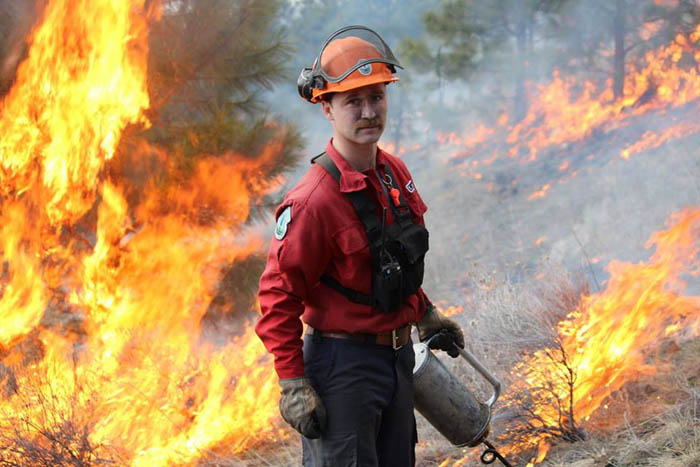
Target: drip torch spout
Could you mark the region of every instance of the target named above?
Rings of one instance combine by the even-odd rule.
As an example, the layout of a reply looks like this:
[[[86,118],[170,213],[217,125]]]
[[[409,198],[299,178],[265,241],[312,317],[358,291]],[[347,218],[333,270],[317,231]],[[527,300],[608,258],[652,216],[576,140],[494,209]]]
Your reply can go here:
[[[488,448],[481,454],[480,459],[483,464],[491,464],[498,460],[506,467],[514,467],[507,460],[503,455],[501,455],[491,442],[485,439],[483,442]]]

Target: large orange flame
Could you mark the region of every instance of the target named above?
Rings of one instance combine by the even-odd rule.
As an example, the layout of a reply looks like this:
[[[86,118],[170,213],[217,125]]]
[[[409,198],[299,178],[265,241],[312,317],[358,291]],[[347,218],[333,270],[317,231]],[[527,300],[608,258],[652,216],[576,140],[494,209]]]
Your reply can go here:
[[[642,375],[655,373],[657,366],[652,357],[662,341],[672,336],[682,337],[697,336],[700,330],[700,296],[688,296],[683,294],[688,276],[697,274],[700,263],[698,256],[700,249],[700,208],[683,210],[671,217],[668,229],[652,235],[645,247],[656,249],[649,261],[636,264],[613,261],[609,265],[610,279],[605,291],[584,297],[579,309],[558,325],[561,349],[542,349],[527,357],[513,369],[514,380],[519,382],[509,392],[527,392],[532,398],[533,419],[529,422],[536,427],[557,427],[570,412],[579,422],[588,419],[613,392]],[[539,446],[540,450],[536,460],[542,460],[547,451],[549,435],[543,434],[529,438],[528,443]],[[573,369],[573,386],[568,385],[560,372],[567,368]],[[561,407],[562,401],[570,401],[571,407]]]
[[[113,156],[119,136],[127,124],[145,120],[141,111],[150,104],[145,85],[146,55],[146,15],[135,13],[143,10],[144,0],[133,0],[116,5],[107,1],[63,1],[49,2],[42,25],[34,30],[30,39],[32,45],[27,58],[18,69],[16,83],[2,104],[0,123],[0,146],[3,195],[17,195],[41,183],[41,215],[47,215],[54,224],[74,220],[90,208],[98,182],[98,175],[105,161]]]
[[[274,183],[256,182],[258,172],[282,149],[279,142],[269,145],[255,160],[232,154],[199,158],[190,175],[177,187],[166,189],[147,183],[137,207],[128,208],[127,187],[107,176],[104,169],[128,124],[149,125],[143,113],[149,104],[146,83],[148,12],[143,0],[55,0],[48,3],[41,24],[31,33],[28,57],[19,67],[16,82],[3,102],[0,114],[1,248],[3,266],[0,306],[0,433],[17,433],[39,444],[50,442],[45,434],[63,430],[68,420],[89,431],[87,440],[98,457],[135,465],[165,465],[190,463],[223,445],[227,452],[239,452],[261,436],[269,436],[275,429],[277,382],[262,345],[249,328],[235,340],[215,345],[201,338],[201,321],[216,291],[222,266],[254,253],[262,241],[241,231],[253,198],[273,189]],[[96,231],[83,235],[75,230],[76,222],[96,207]],[[9,451],[0,442],[0,458],[23,464],[22,453]],[[202,206],[218,213],[211,219],[199,219]],[[64,314],[79,320],[79,327],[65,324]],[[148,147],[139,151],[158,157],[158,148]],[[41,319],[57,319],[59,324],[45,325]],[[32,352],[15,350],[20,344]]]

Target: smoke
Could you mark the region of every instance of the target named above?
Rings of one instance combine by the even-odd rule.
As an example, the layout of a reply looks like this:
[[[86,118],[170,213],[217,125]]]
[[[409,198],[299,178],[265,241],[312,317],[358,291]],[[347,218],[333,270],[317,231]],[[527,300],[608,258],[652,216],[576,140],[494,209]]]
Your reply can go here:
[[[514,141],[508,142],[506,133],[518,123],[514,115],[516,88],[514,79],[519,67],[517,38],[511,35],[497,48],[482,48],[475,71],[464,79],[437,79],[432,70],[413,66],[399,71],[401,82],[388,86],[389,120],[382,142],[405,160],[414,177],[417,187],[429,207],[426,218],[431,234],[425,289],[431,296],[464,306],[468,295],[480,286],[472,277],[494,272],[516,283],[534,275],[550,262],[585,275],[594,291],[608,278],[605,267],[610,259],[635,261],[648,256],[643,246],[648,235],[661,227],[669,214],[700,201],[697,181],[700,170],[694,154],[698,139],[693,130],[623,159],[622,153],[648,134],[695,119],[697,101],[673,109],[674,105],[638,110],[660,96],[652,81],[634,102],[578,137],[556,142],[557,134],[572,131],[579,121],[552,122],[545,133],[555,141],[533,151],[527,147],[537,130],[553,114],[535,113]],[[528,54],[523,73],[529,109],[544,105],[544,99],[559,99],[562,103],[583,102],[590,82],[599,86],[584,108],[600,113],[614,101],[602,92],[613,77],[613,29],[614,5],[570,2],[554,13],[536,13],[530,20],[526,45]],[[310,157],[322,151],[332,131],[319,109],[300,100],[293,86],[280,86],[273,100],[284,101],[278,112],[297,122],[307,139],[306,152]],[[413,8],[418,2],[408,2],[404,8],[415,16],[377,17],[378,11],[366,7],[366,14],[342,16],[342,24],[364,24],[375,28],[395,50],[402,39],[423,37],[421,13],[438,5]],[[660,37],[642,41],[646,5],[627,2],[627,66],[642,66],[645,50],[665,44]],[[298,48],[293,63],[308,66],[322,41],[335,29],[329,24],[327,29],[317,31],[314,37],[304,36],[304,47]],[[568,96],[547,94],[546,88],[558,79],[571,83]],[[300,176],[309,167],[303,163],[295,176]],[[303,15],[294,27],[310,20]]]

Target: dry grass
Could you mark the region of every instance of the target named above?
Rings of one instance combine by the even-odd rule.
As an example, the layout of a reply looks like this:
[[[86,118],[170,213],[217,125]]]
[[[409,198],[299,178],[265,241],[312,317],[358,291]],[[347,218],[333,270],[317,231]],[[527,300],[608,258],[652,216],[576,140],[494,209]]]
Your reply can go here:
[[[661,467],[700,467],[700,393],[698,386],[700,340],[696,339],[673,345],[668,357],[673,365],[663,368],[654,376],[629,384],[619,392],[626,397],[610,400],[612,415],[606,427],[602,417],[593,421],[598,427],[587,442],[555,447],[545,465],[552,467],[574,466],[581,467],[629,467],[638,466]]]
[[[700,466],[700,439],[698,409],[700,364],[700,340],[669,344],[657,352],[669,361],[655,377],[631,383],[609,398],[610,411],[583,424],[591,438],[573,443],[558,441],[543,465],[587,467],[676,466]],[[587,293],[585,281],[558,268],[544,265],[537,276],[515,283],[506,276],[473,272],[473,281],[488,285],[474,294],[464,312],[453,317],[466,331],[468,345],[478,358],[504,382],[504,393],[511,397],[515,384],[508,370],[522,358],[523,352],[550,346],[556,342],[556,323],[578,305],[582,293]],[[90,443],[90,426],[79,417],[85,403],[76,396],[75,404],[66,410],[50,392],[30,393],[18,385],[11,368],[0,365],[0,389],[5,397],[24,397],[27,403],[43,406],[42,416],[34,419],[4,419],[0,428],[0,466],[39,465],[87,466],[108,464],[120,466],[118,450]],[[226,445],[204,454],[198,463],[203,466],[288,466],[301,464],[301,447],[297,435],[256,446],[239,455],[226,454]],[[417,448],[417,466],[438,466],[448,457],[454,461],[448,465],[477,466],[479,449],[455,448],[418,414],[419,444]],[[502,404],[497,404],[490,438],[501,448],[508,447],[503,435],[514,436],[513,423],[522,407],[505,410]],[[489,386],[462,360],[438,356],[483,401],[490,393]],[[507,457],[516,465],[525,465],[529,452],[519,456],[511,454]],[[518,425],[519,436],[528,436],[526,426]],[[50,389],[50,383],[36,386]]]
[[[657,374],[639,381],[633,381],[611,395],[605,403],[609,409],[601,409],[586,422],[576,419],[576,431],[566,430],[567,425],[547,427],[554,436],[552,450],[542,465],[562,467],[700,466],[700,415],[698,411],[700,372],[700,339],[680,341],[669,339],[654,354]],[[513,401],[516,382],[508,372],[514,363],[521,360],[523,351],[538,349],[556,344],[555,324],[577,306],[582,294],[588,293],[586,283],[580,276],[566,274],[561,269],[546,267],[544,275],[514,284],[505,277],[498,278],[492,274],[474,278],[477,283],[489,284],[488,290],[478,292],[464,312],[453,317],[466,329],[468,346],[504,383],[504,396]],[[479,451],[456,448],[419,417],[419,432],[418,465],[438,465],[448,457],[453,461],[445,465],[481,466],[477,458]],[[517,437],[528,438],[528,426],[518,422],[520,417],[528,414],[526,405],[504,408],[502,403],[496,405],[490,438],[503,448]],[[483,400],[490,392],[479,376],[462,361],[439,356],[443,362]],[[525,465],[533,453],[507,456],[514,465]],[[562,365],[553,354],[552,365]],[[527,393],[521,393],[521,400],[527,401]]]
[[[599,433],[586,441],[575,445],[556,447],[543,465],[554,467],[574,466],[579,467],[629,467],[638,466],[661,467],[700,467],[700,420],[698,412],[698,397],[692,396],[687,400],[678,404],[665,412],[635,425],[630,425],[609,433]]]
[[[515,384],[509,370],[522,359],[525,352],[556,345],[556,323],[578,306],[582,294],[588,293],[587,284],[581,276],[569,274],[557,267],[543,264],[538,274],[515,283],[508,278],[491,272],[475,271],[469,274],[472,282],[485,285],[471,296],[469,302],[462,304],[466,311],[453,317],[465,331],[468,347],[486,367],[500,379],[503,384],[502,399],[506,394],[512,401]],[[439,465],[447,456],[453,460],[470,456],[475,458],[459,465],[480,465],[475,456],[481,449],[455,448],[423,419],[418,416],[420,441],[417,451],[418,465]],[[514,421],[527,415],[526,405],[505,410],[501,402],[496,404],[492,425],[491,439],[498,445],[506,447],[505,437],[512,441],[515,436],[527,437],[529,433],[527,426],[520,422],[516,425]],[[438,354],[439,359],[481,400],[488,398],[493,390],[463,359],[452,359]],[[566,427],[550,427],[552,431],[559,430],[563,435]],[[527,392],[522,391],[519,395],[523,401],[527,400]],[[523,460],[513,459],[516,463]]]
[[[9,381],[14,383],[12,396],[24,410],[17,415],[5,414],[0,419],[0,466],[16,467],[25,466],[67,466],[84,467],[98,465],[120,465],[120,459],[117,450],[95,443],[90,439],[91,427],[84,417],[90,411],[77,400],[85,394],[80,391],[68,397],[58,395],[48,380],[37,381],[26,387],[17,387],[11,369],[3,366],[7,390]]]

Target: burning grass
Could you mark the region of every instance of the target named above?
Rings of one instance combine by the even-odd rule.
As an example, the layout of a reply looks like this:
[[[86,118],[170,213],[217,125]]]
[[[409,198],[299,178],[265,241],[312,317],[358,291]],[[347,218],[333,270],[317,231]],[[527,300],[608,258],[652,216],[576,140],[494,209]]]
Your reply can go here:
[[[0,466],[86,466],[123,463],[117,450],[105,445],[96,444],[91,439],[92,425],[85,416],[89,407],[88,391],[83,389],[67,396],[54,389],[53,383],[39,375],[33,384],[18,388],[12,370],[4,366],[4,391],[13,395],[26,410],[14,415],[3,417],[0,421]]]
[[[610,278],[604,290],[591,294],[571,280],[548,280],[535,301],[525,293],[519,297],[508,282],[502,283],[500,295],[490,286],[491,300],[499,296],[515,298],[499,302],[511,311],[498,311],[498,305],[486,308],[501,320],[495,328],[480,330],[476,336],[495,336],[511,354],[512,364],[508,365],[503,358],[493,361],[494,342],[489,342],[479,351],[489,366],[510,372],[501,375],[506,385],[499,412],[494,419],[498,439],[508,446],[505,450],[519,462],[541,463],[554,443],[584,441],[591,432],[608,432],[627,423],[636,423],[666,408],[663,403],[672,404],[684,401],[677,388],[696,383],[696,379],[687,380],[688,375],[697,375],[697,365],[684,379],[677,379],[659,389],[653,381],[666,381],[672,367],[671,360],[683,343],[697,336],[700,319],[700,297],[684,294],[687,282],[697,274],[700,225],[700,209],[687,209],[670,216],[666,229],[652,234],[645,247],[655,249],[649,260],[636,263],[611,262],[609,266]],[[483,322],[494,323],[489,314],[482,315],[478,306],[471,310]],[[540,303],[539,307],[530,308],[530,303]],[[469,324],[476,325],[471,315]]]
[[[700,369],[697,357],[700,347],[700,340],[694,339],[681,344],[672,343],[668,346],[670,365],[653,377],[629,384],[611,399],[605,413],[610,420],[591,432],[591,438],[575,445],[560,445],[553,448],[544,465],[552,467],[594,467],[608,465],[618,467],[649,466],[660,467],[686,467],[700,465],[700,395],[697,376]]]

